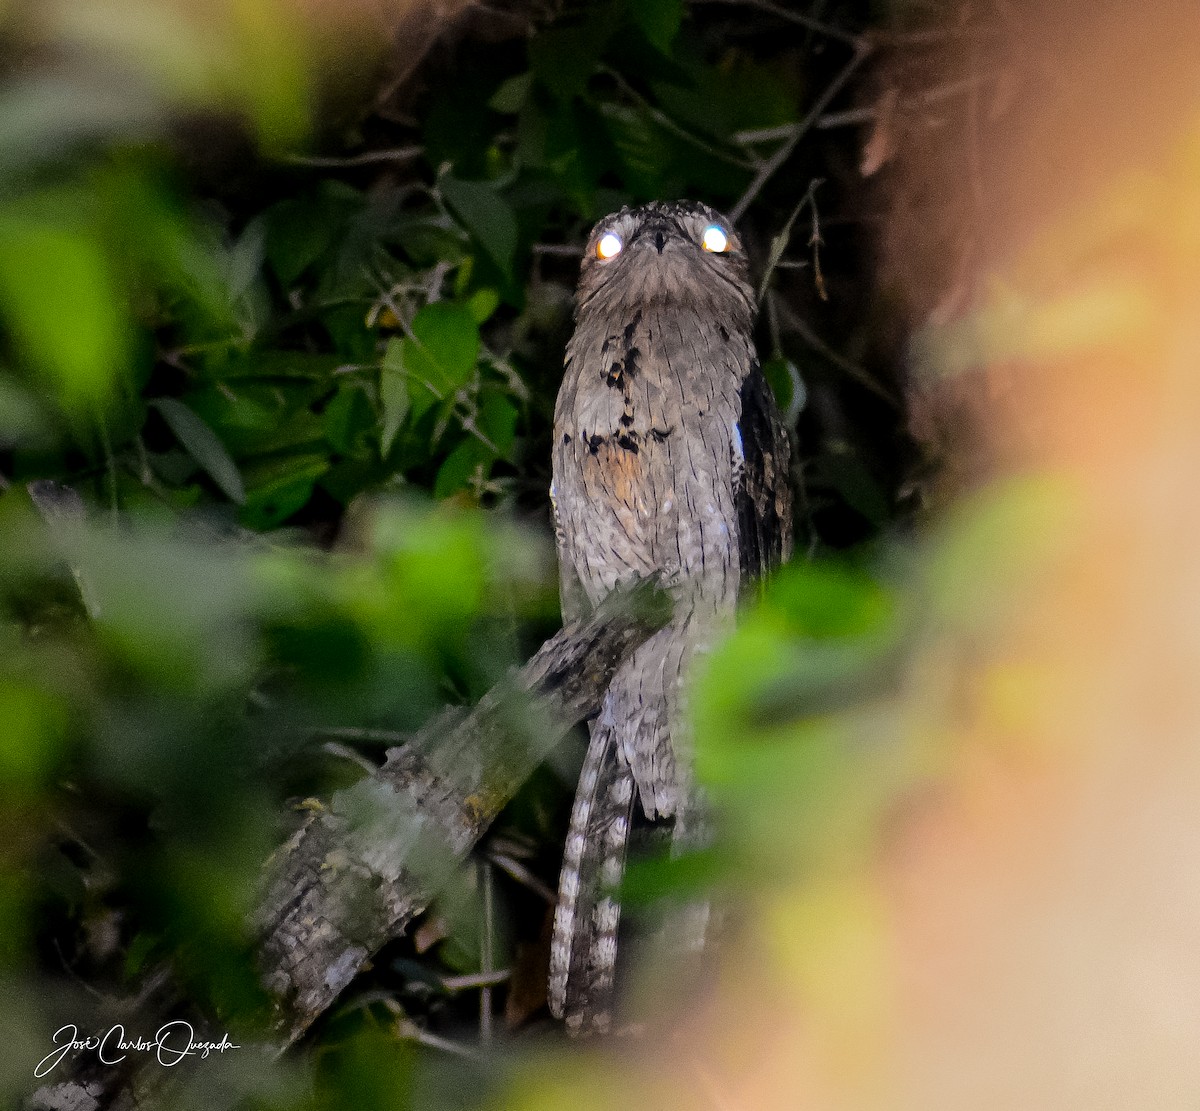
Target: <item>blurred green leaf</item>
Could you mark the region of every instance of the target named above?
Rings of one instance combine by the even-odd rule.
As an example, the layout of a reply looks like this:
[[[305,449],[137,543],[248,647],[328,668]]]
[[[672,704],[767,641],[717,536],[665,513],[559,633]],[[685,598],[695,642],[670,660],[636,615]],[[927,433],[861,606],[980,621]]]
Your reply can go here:
[[[335,450],[346,455],[354,455],[363,447],[362,441],[374,422],[374,413],[366,395],[365,388],[357,383],[351,382],[342,386],[326,407],[322,415],[325,437]]]
[[[581,26],[550,29],[534,37],[530,43],[529,50],[532,73],[545,88],[561,99],[569,100],[583,93],[606,45],[606,37],[598,32],[593,21]]]
[[[0,760],[0,790],[14,791],[30,788],[49,775],[63,753],[67,720],[65,708],[53,694],[29,683],[10,680],[0,680]]]
[[[274,206],[266,215],[265,254],[280,282],[287,286],[293,283],[330,248],[339,229],[339,222],[329,206],[311,198],[289,198]]]
[[[245,491],[242,478],[237,466],[216,434],[192,409],[177,399],[165,398],[152,401],[151,406],[159,411],[179,441],[226,495],[239,505],[245,501]]]
[[[528,97],[533,77],[532,72],[526,72],[507,79],[494,94],[489,102],[489,107],[498,112],[509,114],[517,113]]]
[[[383,422],[380,440],[380,455],[388,456],[396,435],[410,409],[410,389],[405,361],[405,347],[407,341],[394,337],[389,340],[381,366],[380,381],[380,399],[383,412]]]
[[[450,453],[439,468],[434,486],[434,495],[438,498],[445,498],[468,486],[472,478],[479,469],[486,470],[491,460],[495,458],[495,452],[475,438],[467,436]]]
[[[483,182],[465,181],[447,176],[441,179],[440,186],[448,204],[472,236],[482,247],[506,278],[511,278],[518,235],[517,223],[510,205],[489,185]]]
[[[245,523],[253,528],[264,529],[278,525],[304,506],[312,496],[315,483],[331,466],[328,455],[301,452],[268,459],[246,467],[245,479],[247,491],[239,517]]]
[[[484,400],[480,408],[479,427],[501,457],[506,457],[511,450],[514,442],[518,413],[516,408],[506,395],[498,392],[490,392]]]
[[[770,359],[762,365],[762,369],[787,425],[793,427],[806,401],[806,389],[798,368],[793,361],[784,357]]]
[[[651,43],[657,48],[665,53],[669,52],[671,45],[679,31],[683,16],[683,0],[634,0],[629,9],[631,15]]]
[[[620,155],[631,187],[642,195],[654,195],[670,157],[670,147],[665,142],[661,130],[644,106],[632,107],[625,105],[607,103],[601,106],[600,111],[615,146]]]
[[[111,393],[129,348],[127,311],[103,243],[97,235],[77,225],[57,223],[46,217],[11,207],[0,211],[0,310],[24,350],[51,381],[68,406],[97,401]],[[79,198],[59,197],[65,214],[78,209]]]
[[[820,456],[820,471],[846,502],[871,523],[878,525],[887,519],[890,508],[877,480],[851,445],[843,442],[834,442]]]
[[[5,376],[0,375],[0,448],[43,439],[49,434],[50,426],[47,416],[33,395]]]
[[[492,289],[485,288],[476,291],[468,300],[467,307],[476,324],[482,324],[490,318],[498,306],[500,301],[499,295]]]

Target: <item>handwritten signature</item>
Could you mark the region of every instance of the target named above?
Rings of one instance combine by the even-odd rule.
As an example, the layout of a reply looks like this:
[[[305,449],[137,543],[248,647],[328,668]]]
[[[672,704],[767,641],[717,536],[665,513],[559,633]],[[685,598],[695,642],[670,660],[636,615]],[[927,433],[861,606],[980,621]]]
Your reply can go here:
[[[230,1042],[227,1032],[219,1042],[196,1041],[193,1026],[184,1020],[175,1020],[160,1027],[152,1040],[141,1036],[127,1040],[123,1024],[114,1025],[102,1035],[90,1035],[80,1038],[77,1025],[67,1023],[54,1033],[53,1041],[56,1048],[42,1059],[34,1070],[35,1079],[46,1076],[71,1052],[96,1051],[100,1062],[107,1065],[119,1064],[131,1052],[154,1053],[159,1064],[165,1067],[172,1067],[188,1056],[208,1057],[212,1053],[220,1053],[241,1047]]]

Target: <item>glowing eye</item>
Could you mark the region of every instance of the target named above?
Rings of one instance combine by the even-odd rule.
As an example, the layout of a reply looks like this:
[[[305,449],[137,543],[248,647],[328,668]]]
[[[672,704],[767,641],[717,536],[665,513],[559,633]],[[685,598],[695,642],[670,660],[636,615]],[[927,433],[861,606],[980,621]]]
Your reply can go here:
[[[619,253],[624,245],[620,236],[613,232],[608,232],[601,237],[597,245],[596,252],[598,259],[610,259]]]
[[[725,231],[718,225],[709,225],[702,234],[702,245],[705,250],[715,253],[721,253],[725,251],[728,245],[728,237]]]

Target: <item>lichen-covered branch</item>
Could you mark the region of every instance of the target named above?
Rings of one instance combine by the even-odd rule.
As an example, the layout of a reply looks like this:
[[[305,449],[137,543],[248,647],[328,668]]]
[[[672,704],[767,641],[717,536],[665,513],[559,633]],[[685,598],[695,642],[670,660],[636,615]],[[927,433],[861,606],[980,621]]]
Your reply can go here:
[[[327,807],[313,814],[269,862],[267,889],[256,923],[262,937],[261,956],[266,982],[277,1003],[277,1028],[282,1045],[290,1044],[327,1008],[378,948],[397,935],[421,912],[526,778],[571,727],[594,713],[616,667],[667,619],[648,584],[613,600],[585,622],[568,627],[547,642],[529,662],[488,693],[471,713],[438,721],[407,746],[390,750],[380,771],[334,796]]]

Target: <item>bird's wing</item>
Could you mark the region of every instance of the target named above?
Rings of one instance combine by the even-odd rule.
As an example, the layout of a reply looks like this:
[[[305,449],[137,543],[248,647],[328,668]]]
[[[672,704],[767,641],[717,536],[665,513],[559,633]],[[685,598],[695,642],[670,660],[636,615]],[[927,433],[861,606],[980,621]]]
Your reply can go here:
[[[763,577],[790,558],[792,546],[792,498],[789,480],[790,452],[787,434],[769,386],[756,363],[743,381],[740,393],[740,415],[734,430],[732,446],[742,585]]]
[[[564,626],[583,619],[591,613],[593,608],[588,600],[582,584],[575,569],[575,562],[562,526],[560,520],[555,489],[552,484],[550,493],[560,584],[560,602]]]

